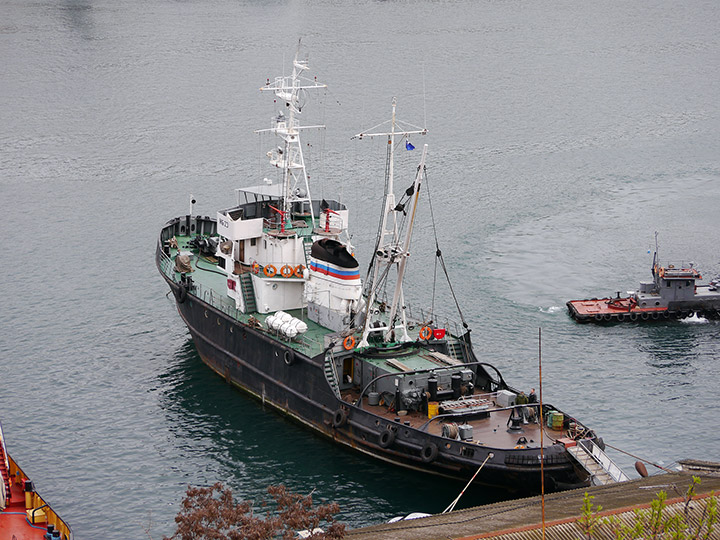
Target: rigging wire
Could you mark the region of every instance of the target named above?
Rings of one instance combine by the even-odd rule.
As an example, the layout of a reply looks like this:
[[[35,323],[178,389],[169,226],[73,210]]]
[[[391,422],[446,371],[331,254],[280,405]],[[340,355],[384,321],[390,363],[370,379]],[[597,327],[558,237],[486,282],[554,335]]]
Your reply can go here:
[[[428,194],[428,199],[435,242],[436,252],[436,265],[438,260],[439,260],[455,304],[463,326],[465,329],[469,329],[469,327],[462,312],[451,282],[449,276],[439,244],[435,222],[431,196],[430,194],[429,181],[426,166],[425,168],[425,183]],[[434,302],[435,282],[433,285],[433,310],[434,308]]]

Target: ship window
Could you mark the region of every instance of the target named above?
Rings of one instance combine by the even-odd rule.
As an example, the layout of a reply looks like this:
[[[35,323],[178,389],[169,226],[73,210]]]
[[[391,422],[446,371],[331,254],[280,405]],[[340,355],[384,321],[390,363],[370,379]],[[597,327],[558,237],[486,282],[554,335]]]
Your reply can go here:
[[[267,249],[267,242],[268,241],[264,240],[264,249]]]
[[[661,305],[660,304],[660,302],[656,301],[655,304],[657,306]]]
[[[250,245],[252,246],[256,246],[256,238],[251,238],[250,241]]]

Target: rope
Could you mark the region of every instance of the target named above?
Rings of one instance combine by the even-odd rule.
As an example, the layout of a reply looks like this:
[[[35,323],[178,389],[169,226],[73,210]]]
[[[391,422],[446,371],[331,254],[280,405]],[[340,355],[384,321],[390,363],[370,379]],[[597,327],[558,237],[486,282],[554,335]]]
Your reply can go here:
[[[439,244],[435,222],[431,195],[429,185],[429,179],[427,174],[427,170],[425,167],[425,183],[428,194],[428,199],[435,242],[436,250],[436,266],[438,258],[439,260],[459,315],[464,328],[468,330],[468,326],[461,309],[448,274]],[[435,283],[433,285],[433,311],[434,309],[434,305]]]
[[[669,473],[674,471],[672,471],[663,467],[658,464],[642,458],[631,453],[620,449],[613,446],[607,443],[605,443],[606,446],[639,460],[649,464],[657,468]]]
[[[473,481],[477,475],[482,469],[489,458],[495,454],[489,452],[488,454],[483,462],[469,481],[460,493],[456,498],[442,513],[451,512],[466,490],[470,485]]]

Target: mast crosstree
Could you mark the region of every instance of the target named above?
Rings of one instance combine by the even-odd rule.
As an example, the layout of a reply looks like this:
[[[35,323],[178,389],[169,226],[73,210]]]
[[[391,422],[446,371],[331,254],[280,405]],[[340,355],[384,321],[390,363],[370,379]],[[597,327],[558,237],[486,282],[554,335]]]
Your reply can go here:
[[[325,125],[301,126],[297,117],[301,114],[300,95],[307,90],[326,89],[327,85],[303,77],[302,73],[309,69],[308,60],[299,60],[299,46],[293,62],[292,75],[276,77],[271,84],[268,78],[266,86],[260,88],[260,92],[267,91],[273,92],[279,101],[285,103],[287,115],[281,110],[273,119],[273,128],[254,131],[257,133],[273,133],[282,141],[282,145],[266,153],[272,166],[282,170],[283,186],[283,219],[291,221],[294,204],[299,213],[309,213],[313,223],[315,219],[308,179],[299,133],[303,129],[324,129]]]
[[[396,98],[392,99],[392,113],[389,131],[374,131],[388,122],[381,123],[367,132],[357,134],[353,138],[362,139],[366,137],[388,137],[388,163],[385,199],[377,243],[373,261],[373,273],[367,284],[367,297],[366,308],[368,312],[365,318],[363,333],[359,347],[369,346],[368,337],[373,333],[382,333],[383,341],[388,342],[392,340],[405,341],[411,340],[407,332],[407,322],[402,282],[407,259],[414,218],[416,213],[420,185],[428,146],[424,145],[422,156],[414,184],[414,201],[411,213],[411,220],[404,242],[400,237],[396,210],[397,204],[394,192],[394,155],[397,137],[406,139],[406,149],[414,148],[409,145],[408,136],[415,134],[424,135],[428,133],[426,129],[399,122],[396,117]],[[370,321],[381,279],[388,274],[392,266],[397,266],[397,279],[388,319],[386,324]],[[395,335],[398,330],[402,335]]]

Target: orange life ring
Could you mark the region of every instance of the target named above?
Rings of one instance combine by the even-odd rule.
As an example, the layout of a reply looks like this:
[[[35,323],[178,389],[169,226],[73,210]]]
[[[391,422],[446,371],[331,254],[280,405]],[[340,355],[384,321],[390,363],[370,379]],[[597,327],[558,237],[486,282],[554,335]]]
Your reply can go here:
[[[350,335],[345,338],[343,342],[343,345],[346,350],[350,350],[354,348],[355,344],[355,340],[354,336]]]
[[[251,266],[253,273],[258,274],[260,267],[260,265],[255,261],[254,261]]]
[[[305,267],[301,264],[298,264],[294,269],[294,275],[299,278],[302,278]]]
[[[293,274],[294,270],[292,266],[286,264],[282,267],[280,271],[281,275],[285,278],[290,278]]]
[[[425,340],[429,340],[432,335],[432,331],[430,327],[428,326],[423,326],[419,332],[419,335],[420,339]]]
[[[263,270],[264,275],[267,277],[271,278],[275,276],[277,272],[276,268],[271,264],[270,265],[266,265]]]

